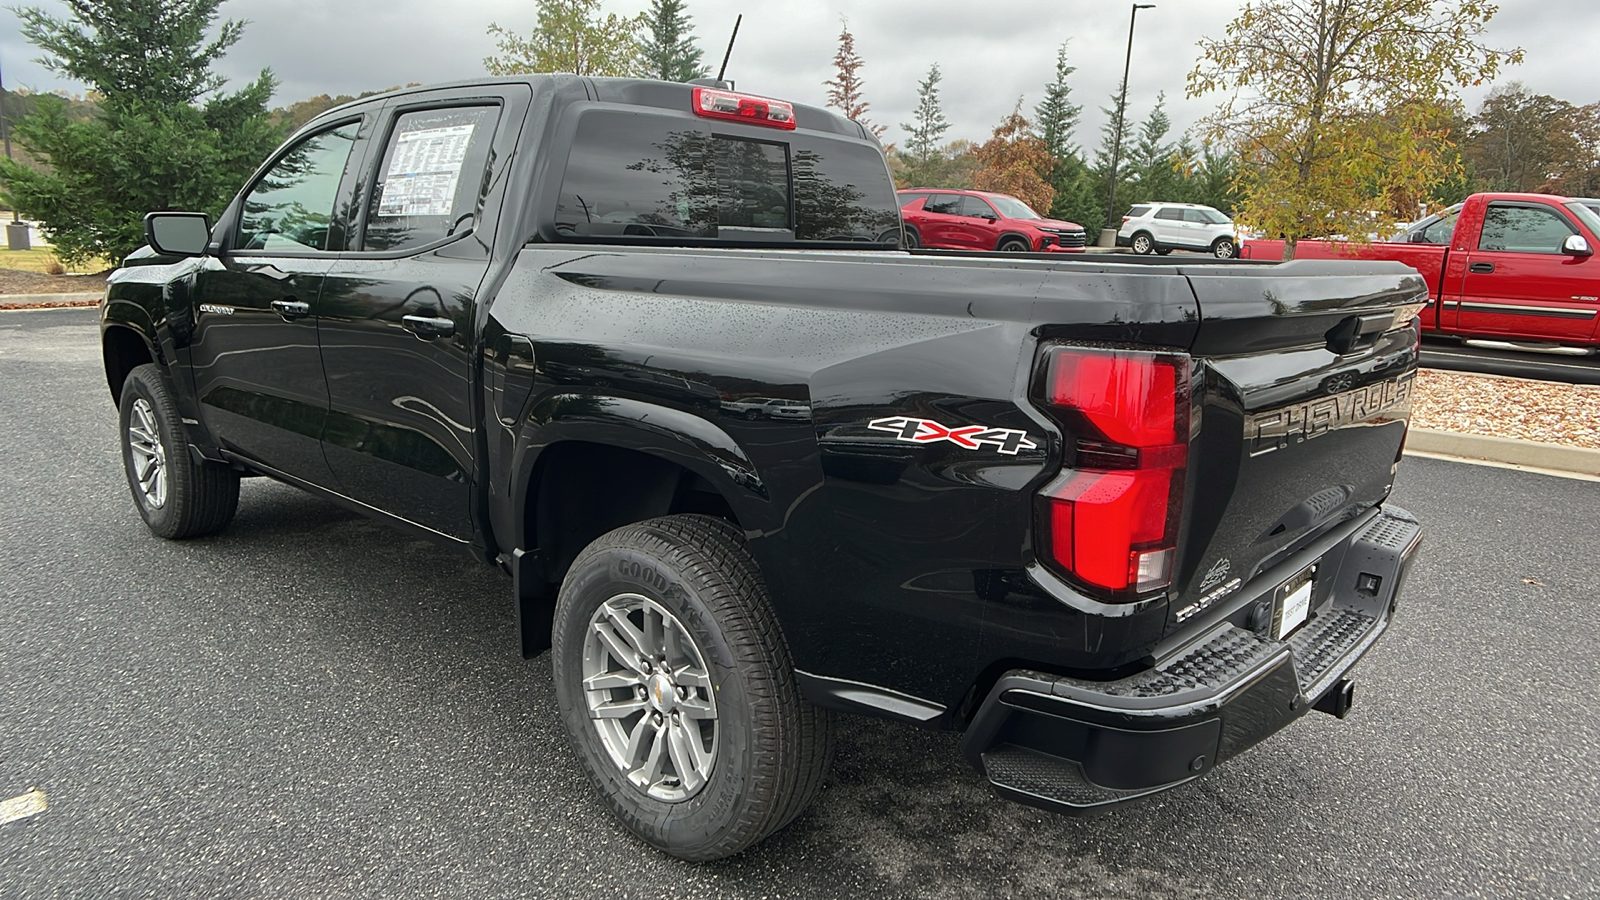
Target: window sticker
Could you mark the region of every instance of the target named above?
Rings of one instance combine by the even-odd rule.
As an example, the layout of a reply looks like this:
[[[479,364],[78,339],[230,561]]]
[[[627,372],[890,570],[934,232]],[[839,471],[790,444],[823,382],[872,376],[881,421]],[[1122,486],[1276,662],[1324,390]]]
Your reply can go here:
[[[475,128],[473,124],[401,132],[395,143],[387,175],[383,184],[378,213],[381,217],[421,216],[442,216],[451,213],[462,166]]]

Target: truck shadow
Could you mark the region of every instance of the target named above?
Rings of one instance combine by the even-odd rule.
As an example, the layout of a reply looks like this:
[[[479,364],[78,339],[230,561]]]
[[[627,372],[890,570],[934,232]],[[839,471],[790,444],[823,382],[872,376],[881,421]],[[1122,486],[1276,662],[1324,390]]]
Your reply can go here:
[[[476,730],[472,745],[516,748],[510,759],[436,758],[431,765],[465,771],[461,777],[544,784],[555,796],[532,809],[509,788],[505,800],[517,815],[485,827],[510,829],[482,839],[517,846],[522,854],[549,854],[547,825],[579,819],[578,828],[626,851],[641,877],[667,891],[683,876],[709,873],[739,895],[977,897],[1012,895],[1183,897],[1212,895],[1208,885],[1157,870],[1160,852],[1144,866],[1129,859],[1127,846],[1158,847],[1214,828],[1223,807],[1251,799],[1225,787],[1225,779],[1246,777],[1250,763],[1154,801],[1095,818],[1075,819],[1019,806],[996,797],[960,755],[958,735],[841,714],[837,755],[829,784],[813,807],[780,833],[734,859],[700,866],[670,859],[633,840],[612,817],[580,772],[557,717],[547,654],[526,662],[515,653],[509,579],[459,551],[411,537],[283,485],[259,479],[246,482],[238,517],[227,531],[207,541],[206,556],[259,582],[294,582],[313,608],[282,607],[276,615],[317,617],[311,652],[343,655],[347,665],[376,667],[371,675],[391,692],[383,709],[397,720],[372,726],[404,731],[415,711],[448,706]],[[1292,761],[1272,754],[1250,757],[1258,765],[1293,770]],[[291,559],[260,551],[288,543],[298,548]]]

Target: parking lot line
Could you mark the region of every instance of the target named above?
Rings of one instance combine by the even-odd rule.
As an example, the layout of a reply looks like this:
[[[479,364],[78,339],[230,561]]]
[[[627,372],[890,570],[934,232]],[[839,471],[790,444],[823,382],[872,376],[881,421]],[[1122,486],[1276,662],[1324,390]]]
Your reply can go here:
[[[0,802],[0,825],[33,816],[46,810],[48,805],[46,793],[37,789],[33,789],[21,795]]]

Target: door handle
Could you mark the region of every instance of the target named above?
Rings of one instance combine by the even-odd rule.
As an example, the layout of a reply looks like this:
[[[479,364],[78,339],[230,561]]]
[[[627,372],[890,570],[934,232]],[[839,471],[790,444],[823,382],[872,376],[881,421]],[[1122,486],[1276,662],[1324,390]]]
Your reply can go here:
[[[1495,264],[1488,262],[1478,262],[1469,264],[1469,271],[1473,273],[1488,274],[1495,272]]]
[[[453,320],[446,318],[415,315],[407,315],[402,318],[402,327],[423,340],[431,340],[442,337],[449,337],[454,334],[455,326]]]
[[[275,311],[286,321],[291,321],[310,316],[310,305],[306,302],[289,299],[271,301],[270,306]]]

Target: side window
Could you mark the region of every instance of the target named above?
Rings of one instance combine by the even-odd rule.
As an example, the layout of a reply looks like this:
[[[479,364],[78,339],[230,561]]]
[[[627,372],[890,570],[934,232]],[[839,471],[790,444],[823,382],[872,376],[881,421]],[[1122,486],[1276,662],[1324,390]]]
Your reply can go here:
[[[926,193],[901,193],[897,195],[897,203],[902,208],[911,205],[917,201],[925,199],[930,195]]]
[[[1487,210],[1479,244],[1479,250],[1560,254],[1564,240],[1576,232],[1563,216],[1546,207],[1491,204]]]
[[[1447,214],[1423,230],[1423,242],[1430,244],[1448,244],[1452,236],[1459,214],[1459,210]]]
[[[366,220],[361,249],[369,251],[402,250],[432,244],[473,224],[485,183],[484,176],[499,115],[498,106],[473,106],[412,111],[399,114],[390,134]]]
[[[926,212],[949,215],[961,215],[963,195],[947,194],[932,194],[923,207]]]
[[[1162,220],[1175,221],[1182,221],[1184,217],[1184,210],[1180,208],[1169,208],[1163,208],[1156,212],[1155,218]]]
[[[1129,219],[1140,218],[1149,214],[1151,207],[1144,205],[1137,205],[1130,208],[1128,215]]]
[[[981,198],[972,196],[964,196],[960,214],[967,217],[980,218],[997,218],[997,213],[989,203]]]
[[[296,253],[344,250],[343,223],[348,221],[348,210],[335,210],[336,197],[360,123],[352,122],[306,137],[291,148],[255,184],[243,202],[239,226],[230,247],[235,250],[257,250]]]
[[[1187,208],[1183,210],[1185,221],[1192,223],[1206,225],[1211,223],[1204,210]]]

